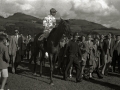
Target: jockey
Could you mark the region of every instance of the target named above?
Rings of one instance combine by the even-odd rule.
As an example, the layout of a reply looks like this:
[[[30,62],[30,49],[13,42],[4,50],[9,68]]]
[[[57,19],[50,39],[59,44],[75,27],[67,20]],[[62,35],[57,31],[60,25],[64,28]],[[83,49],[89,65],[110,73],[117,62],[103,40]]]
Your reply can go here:
[[[50,15],[48,15],[48,16],[44,18],[43,23],[44,29],[43,33],[38,39],[39,41],[43,40],[43,39],[48,37],[50,32],[51,32],[54,27],[55,29],[56,23],[56,18],[53,16],[55,16],[57,11],[53,8],[51,8],[50,11]]]

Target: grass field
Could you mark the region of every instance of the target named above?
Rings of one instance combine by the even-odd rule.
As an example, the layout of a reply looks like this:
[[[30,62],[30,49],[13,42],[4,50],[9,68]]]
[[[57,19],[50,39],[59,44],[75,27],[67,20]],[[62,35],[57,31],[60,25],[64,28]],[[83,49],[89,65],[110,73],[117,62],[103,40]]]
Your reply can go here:
[[[62,80],[62,76],[56,75],[54,75],[54,84],[55,84],[54,86],[50,86],[49,83],[50,82],[49,77],[49,73],[50,71],[48,63],[47,62],[46,67],[42,68],[44,69],[43,72],[43,76],[41,77],[37,76],[33,76],[33,72],[32,74],[33,68],[33,64],[29,64],[27,61],[23,61],[25,62],[22,62],[18,69],[17,74],[13,74],[9,73],[8,84],[7,86],[6,84],[5,90],[9,89],[12,90],[120,90],[120,74],[114,73],[109,73],[109,76],[104,76],[104,78],[102,79],[98,79],[95,74],[94,76],[95,76],[94,80],[83,80],[83,81],[79,83],[75,83],[75,77],[72,78],[67,81]]]

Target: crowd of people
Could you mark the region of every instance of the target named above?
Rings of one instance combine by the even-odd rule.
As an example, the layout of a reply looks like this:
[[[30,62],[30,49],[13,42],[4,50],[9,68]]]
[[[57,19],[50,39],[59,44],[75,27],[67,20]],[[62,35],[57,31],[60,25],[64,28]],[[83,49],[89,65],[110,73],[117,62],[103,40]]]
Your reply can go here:
[[[0,76],[2,77],[1,79],[2,81],[1,86],[1,90],[3,90],[4,87],[6,83],[8,75],[8,68],[11,64],[11,69],[13,74],[15,74],[17,68],[20,63],[23,59],[29,59],[27,60],[31,59],[31,55],[32,51],[33,48],[31,48],[33,45],[33,41],[34,41],[32,37],[30,36],[32,35],[23,36],[23,34],[19,34],[19,31],[17,30],[15,30],[15,34],[11,36],[10,36],[3,32],[0,32]]]
[[[63,71],[65,70],[65,72],[63,72],[64,76],[63,76],[66,81],[67,79],[67,72],[69,71],[70,73],[70,78],[71,76],[71,67],[75,67],[77,74],[76,81],[81,81],[82,79],[85,75],[85,68],[88,68],[89,70],[89,79],[93,79],[93,77],[92,73],[95,71],[98,77],[98,78],[102,79],[105,74],[107,76],[109,71],[116,72],[120,73],[120,63],[119,56],[120,48],[119,50],[120,45],[119,40],[120,42],[120,35],[114,36],[116,35],[112,35],[112,33],[108,33],[108,35],[90,35],[90,34],[86,36],[73,35],[69,40],[67,39],[66,38],[61,41],[61,46],[62,46],[59,57],[60,59],[60,61],[58,63],[58,69],[61,73],[62,72],[61,69],[65,69]],[[118,67],[118,70],[115,68]],[[64,59],[62,58],[60,57],[64,57]],[[67,56],[67,60],[65,60],[66,58]],[[66,66],[66,67],[64,66],[65,64]],[[79,75],[79,80],[78,78]],[[70,69],[70,71],[68,70]],[[66,68],[63,68],[64,67]]]

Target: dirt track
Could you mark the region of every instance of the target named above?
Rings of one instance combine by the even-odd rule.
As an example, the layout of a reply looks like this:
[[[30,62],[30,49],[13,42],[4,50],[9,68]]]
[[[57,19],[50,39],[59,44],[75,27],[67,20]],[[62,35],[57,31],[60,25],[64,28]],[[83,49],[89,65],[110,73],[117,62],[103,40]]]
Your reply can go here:
[[[56,75],[54,75],[54,84],[55,84],[54,86],[50,86],[49,83],[49,71],[50,71],[49,67],[45,67],[43,71],[43,76],[41,77],[33,76],[33,72],[32,74],[33,68],[33,64],[29,65],[28,62],[23,62],[19,67],[17,73],[18,74],[14,74],[10,73],[9,72],[8,85],[7,84],[5,90],[7,89],[14,90],[120,90],[120,74],[112,73],[110,73],[108,77],[104,76],[104,78],[102,79],[98,79],[95,74],[95,76],[94,80],[85,81],[84,79],[81,83],[75,83],[75,79],[74,77],[68,81],[66,81],[62,80],[62,76]],[[47,64],[46,66],[48,66]]]

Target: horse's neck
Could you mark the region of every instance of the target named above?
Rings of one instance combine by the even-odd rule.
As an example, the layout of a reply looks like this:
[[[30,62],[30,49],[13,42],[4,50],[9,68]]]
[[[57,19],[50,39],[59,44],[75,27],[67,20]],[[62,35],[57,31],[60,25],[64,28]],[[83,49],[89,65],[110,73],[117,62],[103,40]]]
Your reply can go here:
[[[58,45],[61,38],[64,32],[62,27],[60,26],[61,27],[57,26],[59,27],[53,29],[53,32],[52,30],[48,38],[48,42],[50,45],[51,41],[55,44],[53,45],[56,46]]]
[[[59,26],[56,30],[56,34],[55,32],[56,36],[55,34],[56,38],[55,36],[55,42],[56,40],[58,45],[59,43],[59,42],[62,37],[64,32],[62,27],[59,28]]]

